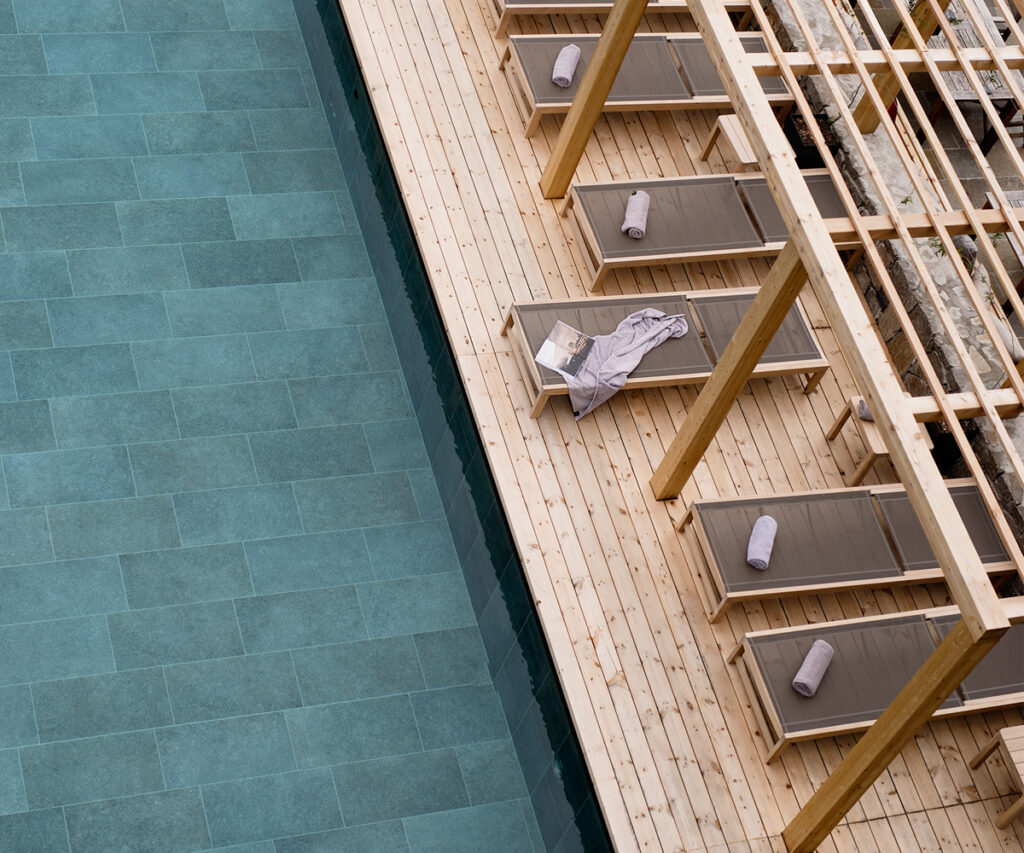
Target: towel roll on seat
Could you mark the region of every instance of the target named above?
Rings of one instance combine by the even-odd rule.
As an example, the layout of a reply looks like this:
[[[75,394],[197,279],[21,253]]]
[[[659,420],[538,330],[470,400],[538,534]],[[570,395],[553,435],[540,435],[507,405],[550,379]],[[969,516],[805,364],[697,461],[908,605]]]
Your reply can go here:
[[[801,695],[809,698],[815,695],[834,655],[834,649],[828,642],[816,638],[804,659],[792,682],[793,689]]]
[[[778,527],[776,519],[769,515],[761,515],[753,525],[748,543],[746,561],[751,567],[760,571],[764,571],[768,569],[770,559]]]
[[[571,85],[581,54],[581,48],[575,44],[571,43],[564,46],[559,52],[553,65],[551,82],[562,88],[567,88]]]
[[[651,201],[649,194],[642,190],[636,190],[628,197],[621,231],[634,240],[640,240],[646,235],[648,215]]]

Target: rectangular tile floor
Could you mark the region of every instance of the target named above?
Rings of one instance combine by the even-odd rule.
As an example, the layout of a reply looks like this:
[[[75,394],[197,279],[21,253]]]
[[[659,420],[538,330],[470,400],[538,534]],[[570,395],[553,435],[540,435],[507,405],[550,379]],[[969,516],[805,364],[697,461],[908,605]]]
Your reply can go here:
[[[538,833],[447,526],[443,519],[374,280],[289,0],[0,0],[0,582],[0,850],[34,853],[233,849],[237,853],[340,851],[533,851]]]

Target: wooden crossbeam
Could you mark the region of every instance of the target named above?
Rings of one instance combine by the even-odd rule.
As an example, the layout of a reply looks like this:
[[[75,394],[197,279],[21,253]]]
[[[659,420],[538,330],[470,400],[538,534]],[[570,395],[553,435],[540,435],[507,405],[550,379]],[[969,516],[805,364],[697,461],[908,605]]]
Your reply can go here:
[[[1001,418],[1012,418],[1024,412],[1024,406],[1014,390],[1010,388],[990,390],[985,396]],[[947,395],[946,400],[951,404],[956,416],[963,419],[984,416],[984,410],[977,394],[970,392],[961,392]],[[943,421],[944,414],[935,398],[930,396],[909,398],[908,404],[916,421],[920,423]]]
[[[782,54],[783,61],[795,74],[804,76],[813,75],[820,72],[823,64],[834,74],[855,74],[858,67],[845,51],[821,51],[818,58],[814,58],[808,51],[795,51]],[[929,48],[926,52],[929,58],[940,71],[962,71],[961,62],[965,62],[978,70],[998,70],[998,65],[992,54],[985,48]],[[895,62],[907,73],[928,73],[929,66],[922,53],[915,49],[900,49],[892,52]],[[858,60],[872,73],[883,73],[891,68],[884,51],[866,49],[857,51]],[[779,60],[770,53],[750,54],[750,62],[757,76],[779,76]],[[1007,46],[996,49],[993,53],[1010,68],[1024,69],[1024,46]]]
[[[937,234],[937,226],[942,225],[952,234],[973,234],[975,229],[967,212],[961,210],[936,212],[932,217],[924,213],[908,213],[900,215],[900,221],[914,238],[927,238]],[[1024,208],[1013,208],[1008,212],[998,209],[978,209],[971,213],[986,233],[1001,233],[1009,231],[1011,221],[1024,224]],[[859,216],[859,220],[874,241],[897,239],[901,236],[890,215]],[[857,242],[859,238],[857,230],[849,218],[836,217],[825,220],[824,226],[836,244],[846,244]]]

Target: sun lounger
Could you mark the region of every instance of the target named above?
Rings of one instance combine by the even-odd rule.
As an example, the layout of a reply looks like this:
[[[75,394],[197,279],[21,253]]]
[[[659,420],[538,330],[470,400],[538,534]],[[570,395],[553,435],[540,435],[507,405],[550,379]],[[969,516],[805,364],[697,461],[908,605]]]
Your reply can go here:
[[[903,486],[898,484],[750,498],[694,501],[678,525],[687,535],[701,563],[698,573],[714,622],[735,602],[887,586],[940,581],[944,578]],[[949,481],[950,492],[983,562],[990,573],[1012,571],[1013,564],[982,501],[976,485],[969,480]],[[746,544],[755,520],[764,513],[773,516],[779,525],[768,569],[760,572],[746,565]]]
[[[726,175],[684,177],[573,186],[563,208],[584,255],[593,291],[610,270],[673,263],[685,263],[779,254],[789,234],[762,175],[751,173]],[[812,195],[824,217],[842,217],[846,215],[838,192],[826,170],[807,170],[804,175]],[[640,188],[651,196],[646,235],[642,240],[633,240],[620,231],[627,197]]]
[[[882,616],[747,633],[729,659],[736,663],[750,699],[757,722],[769,746],[767,761],[772,762],[791,742],[847,734],[868,729],[930,655],[959,618],[957,608],[944,608],[890,616]],[[1024,625],[1014,625],[935,713],[936,718],[1007,708],[1024,703]],[[808,699],[797,694],[789,685],[814,639],[823,639],[835,648],[835,656],[815,696]]]
[[[633,38],[605,105],[605,111],[703,109],[732,109],[699,33],[684,34],[640,34]],[[568,111],[587,65],[594,52],[599,35],[512,35],[500,64],[506,76],[526,125],[526,136],[534,135],[544,115],[564,114]],[[582,50],[572,84],[565,89],[551,82],[552,65],[560,50],[571,42]],[[762,78],[762,84],[771,103],[782,106],[792,102],[792,97],[779,78]],[[748,52],[760,52],[767,49],[760,35],[740,35],[741,41]]]
[[[686,335],[665,342],[648,353],[627,380],[626,388],[661,387],[705,382],[743,314],[757,292],[757,288],[735,288],[727,290],[598,297],[583,300],[547,301],[513,304],[501,332],[511,337],[531,398],[531,417],[538,417],[551,396],[568,394],[568,387],[560,375],[538,364],[533,358],[556,322],[560,320],[590,335],[610,333],[624,317],[643,308],[655,308],[669,314],[685,314],[690,328]],[[805,392],[809,393],[829,368],[798,302],[791,310],[764,356],[752,373],[752,377],[806,374]]]

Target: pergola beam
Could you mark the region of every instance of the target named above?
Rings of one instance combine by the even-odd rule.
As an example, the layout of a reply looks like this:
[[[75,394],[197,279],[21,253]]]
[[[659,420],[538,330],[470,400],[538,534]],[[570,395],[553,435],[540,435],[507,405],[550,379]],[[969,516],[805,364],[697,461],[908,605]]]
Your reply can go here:
[[[950,48],[929,48],[927,54],[940,71],[953,72],[962,70],[961,60],[978,70],[998,70],[998,65],[992,55],[996,56],[1010,68],[1024,69],[1024,47],[1014,45],[998,48],[991,53],[985,48],[960,48],[956,51]],[[820,51],[820,56],[817,60],[807,51],[786,52],[782,57],[785,64],[798,76],[816,75],[824,64],[833,74],[855,74],[858,67],[845,51]],[[921,53],[914,49],[905,48],[892,51],[896,62],[906,73],[928,73],[929,67]],[[884,52],[880,50],[865,49],[858,51],[858,59],[870,73],[881,73],[890,70],[890,64]],[[750,54],[750,62],[757,76],[778,76],[780,67],[777,58],[770,53]]]
[[[967,212],[960,210],[936,212],[931,218],[926,213],[905,213],[899,219],[913,238],[926,238],[937,235],[936,225],[941,225],[953,235],[974,233],[974,227]],[[976,209],[972,214],[986,233],[1002,233],[1010,230],[1010,221],[1024,223],[1024,208],[1013,208],[1008,212],[998,209]],[[859,220],[874,241],[897,239],[901,236],[891,216],[883,215],[860,216]],[[849,218],[831,218],[824,221],[824,226],[831,236],[834,243],[847,244],[859,241],[859,234]]]

